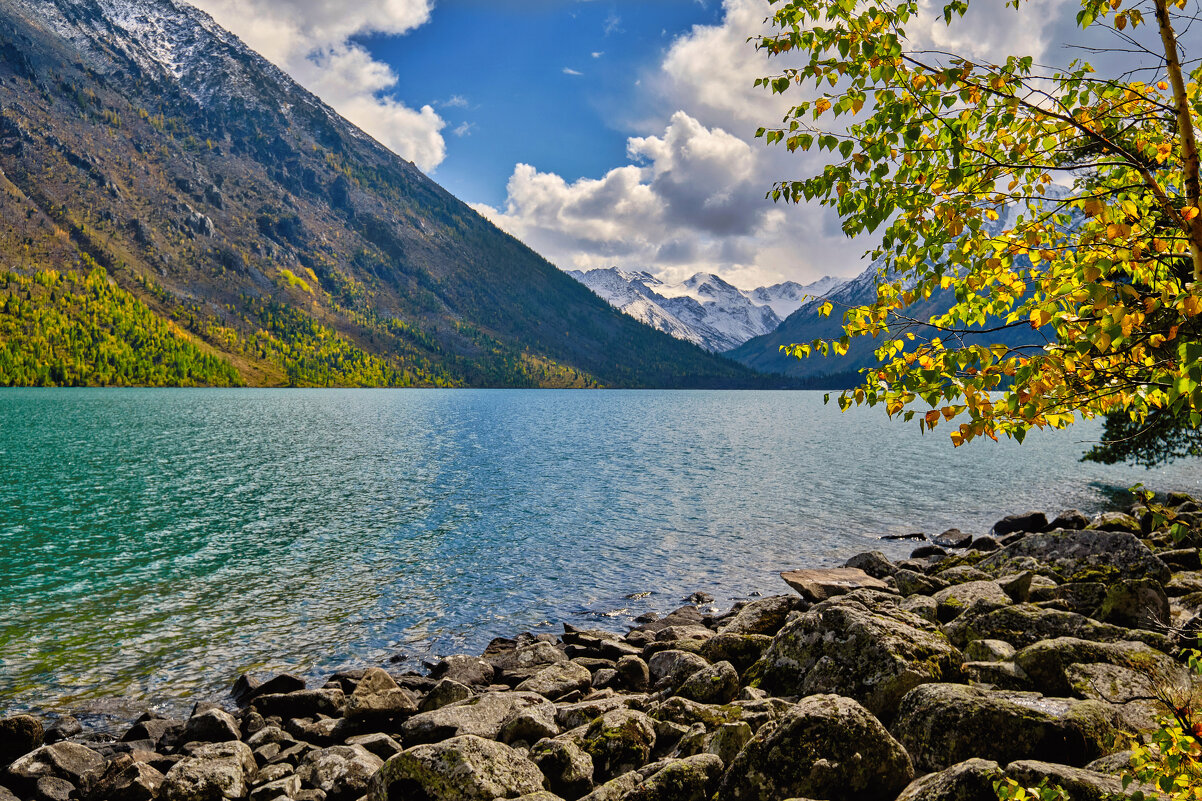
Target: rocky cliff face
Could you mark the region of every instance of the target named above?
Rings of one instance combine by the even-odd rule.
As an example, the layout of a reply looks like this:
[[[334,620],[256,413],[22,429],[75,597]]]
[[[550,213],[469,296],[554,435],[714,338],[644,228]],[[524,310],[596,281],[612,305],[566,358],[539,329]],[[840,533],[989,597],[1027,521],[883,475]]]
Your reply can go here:
[[[199,11],[175,0],[15,0],[0,6],[0,209],[0,264],[22,273],[103,267],[110,278],[201,347],[230,361],[249,383],[333,384],[732,386],[756,381],[753,372],[639,325],[610,307],[342,118]]]

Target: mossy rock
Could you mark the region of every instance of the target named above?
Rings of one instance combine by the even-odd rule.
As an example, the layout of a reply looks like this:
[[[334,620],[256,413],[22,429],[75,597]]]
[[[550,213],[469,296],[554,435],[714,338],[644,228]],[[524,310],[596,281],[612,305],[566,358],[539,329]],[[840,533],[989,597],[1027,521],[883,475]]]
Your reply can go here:
[[[644,713],[629,709],[617,709],[606,713],[591,723],[583,737],[582,747],[591,757],[594,764],[596,780],[606,780],[646,764],[656,741],[654,721]]]
[[[536,765],[508,746],[472,735],[463,735],[439,743],[415,746],[389,759],[372,779],[367,801],[410,801],[416,798],[426,801],[492,801],[498,798],[512,798],[541,791],[543,787],[543,776]]]

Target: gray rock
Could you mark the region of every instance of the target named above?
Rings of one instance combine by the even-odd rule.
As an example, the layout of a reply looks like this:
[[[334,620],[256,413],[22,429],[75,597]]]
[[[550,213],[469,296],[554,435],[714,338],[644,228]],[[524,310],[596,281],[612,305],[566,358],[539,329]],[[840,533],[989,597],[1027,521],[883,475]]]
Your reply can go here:
[[[1008,777],[1013,779],[1025,787],[1034,787],[1046,778],[1050,784],[1063,788],[1073,801],[1108,801],[1113,797],[1124,797],[1128,795],[1120,779],[1112,775],[1064,765],[1032,760],[1020,760],[1007,765],[1005,772]]]
[[[18,758],[42,746],[44,741],[44,730],[40,720],[28,715],[17,715],[0,719],[0,766],[6,766]]]
[[[964,654],[967,659],[980,662],[1003,662],[1013,660],[1017,650],[1006,641],[981,639],[970,641],[964,649]]]
[[[106,764],[105,759],[95,751],[81,744],[70,742],[62,742],[42,746],[14,760],[8,767],[8,774],[18,790],[32,788],[43,776],[63,779],[85,791],[102,775]]]
[[[894,574],[898,568],[880,551],[870,551],[858,554],[848,559],[844,566],[861,570],[874,578],[882,580]]]
[[[916,779],[902,791],[895,801],[997,801],[998,796],[992,784],[1004,774],[997,762],[974,758],[956,764],[937,772],[931,773]]]
[[[503,682],[514,684],[531,677],[547,666],[558,663],[565,663],[569,661],[567,655],[557,647],[547,642],[535,642],[485,657],[494,668]]]
[[[439,743],[415,746],[389,759],[373,777],[367,797],[368,801],[490,801],[540,792],[543,788],[543,775],[535,764],[508,746],[472,735],[463,735]]]
[[[573,662],[561,662],[546,667],[516,686],[517,691],[533,692],[553,700],[577,690],[586,690],[592,684],[592,675],[588,669]]]
[[[399,743],[392,737],[382,732],[348,737],[345,743],[350,746],[359,746],[383,760],[387,759],[403,750]]]
[[[901,609],[894,597],[868,591],[861,591],[819,604],[787,626],[774,639],[764,658],[751,669],[763,688],[775,694],[805,696],[820,693],[834,693],[856,699],[877,716],[891,717],[903,695],[921,683],[945,681],[957,676],[962,656],[933,624]]]
[[[560,730],[556,724],[556,711],[553,706],[541,705],[520,710],[506,720],[499,731],[497,739],[506,744],[515,746],[522,745],[527,746],[540,740],[558,735]]]
[[[654,722],[646,714],[630,709],[616,709],[606,713],[592,722],[584,733],[582,747],[592,758],[595,771],[595,780],[605,781],[646,764],[655,745],[656,735]]]
[[[907,569],[897,570],[893,577],[897,590],[902,596],[907,597],[915,595],[933,595],[937,592],[948,587],[948,582],[935,576],[930,576],[918,571]]]
[[[901,602],[900,607],[905,611],[932,623],[938,624],[938,605],[934,598],[924,595],[912,595]]]
[[[974,757],[993,760],[1003,764],[1017,759],[1056,758],[1071,765],[1081,765],[1102,755],[1117,732],[1115,710],[1100,702],[1048,697],[1033,693],[992,690],[953,684],[927,684],[915,688],[902,700],[893,730],[920,770],[937,771]]]
[[[420,713],[408,719],[402,726],[403,741],[407,744],[428,743],[465,735],[473,735],[489,739],[498,739],[504,725],[524,711],[533,708],[539,708],[554,721],[555,707],[547,699],[532,693],[507,692],[501,693],[489,692],[428,712]]]
[[[91,797],[108,801],[153,801],[165,778],[161,772],[147,763],[134,760],[129,754],[120,754],[113,759],[92,789]]]
[[[238,741],[222,743],[205,744],[193,750],[192,755],[183,758],[168,770],[160,790],[160,798],[164,801],[220,801],[224,799],[244,799],[248,794],[249,781],[257,768],[250,746]]]
[[[366,793],[372,779],[384,763],[382,759],[361,746],[348,745],[325,748],[307,755],[301,762],[296,772],[301,781],[326,793],[327,801],[354,801]]]
[[[83,732],[82,724],[74,717],[70,715],[62,715],[46,728],[44,742],[48,744],[61,741],[75,736]],[[7,764],[1,758],[0,764]]]
[[[808,601],[816,603],[859,589],[873,589],[887,591],[891,588],[881,580],[874,578],[862,570],[854,568],[831,568],[829,569],[813,569],[789,571],[781,573],[782,579]]]
[[[990,581],[971,581],[963,584],[957,584],[934,593],[933,597],[937,605],[937,615],[940,622],[947,622],[953,619],[974,603],[982,604],[978,608],[998,608],[1010,605],[1012,600],[997,583]]]
[[[1048,524],[1046,515],[1042,512],[1033,511],[1025,513],[1007,516],[995,523],[990,532],[991,536],[999,538],[1017,532],[1041,532],[1047,530]]]
[[[997,551],[1002,547],[994,537],[984,536],[975,538],[969,546],[969,551],[992,552]]]
[[[776,725],[763,727],[732,762],[723,779],[717,796],[725,801],[773,801],[794,796],[807,796],[835,801],[871,801],[893,797],[913,779],[914,773],[910,759],[903,748],[869,712],[853,700],[833,695],[817,695],[801,699]]]
[[[48,776],[44,776],[37,780],[35,788],[35,798],[39,801],[68,801],[76,791],[75,785],[64,779]]]
[[[466,685],[452,679],[444,678],[439,681],[422,700],[418,711],[425,712],[432,711],[457,702],[466,700],[472,696],[472,690]]]
[[[1125,513],[1112,511],[1100,513],[1091,520],[1088,529],[1105,531],[1126,532],[1138,536],[1142,533],[1140,522],[1134,517]]]
[[[993,580],[990,575],[971,566],[967,565],[956,565],[945,570],[938,570],[936,574],[938,578],[942,579],[952,585],[963,584],[974,581],[984,581]]]
[[[1067,670],[1074,664],[1104,664],[1125,667],[1137,667],[1146,677],[1140,684],[1140,689],[1131,691],[1131,695],[1148,695],[1153,681],[1175,683],[1184,677],[1180,667],[1172,658],[1139,642],[1102,643],[1070,637],[1061,637],[1042,641],[1023,648],[1014,656],[1014,660],[1031,678],[1034,688],[1045,694],[1058,695],[1078,694],[1079,689],[1073,686]]]
[[[278,799],[291,799],[302,790],[301,780],[294,774],[256,785],[251,791],[250,797],[251,801],[274,801]]]
[[[654,653],[648,660],[650,677],[653,687],[662,688],[676,688],[686,679],[697,671],[705,667],[709,664],[705,659],[697,654],[677,649],[670,649]]]
[[[1029,678],[1022,669],[1012,662],[1005,662],[987,661],[979,662],[967,661],[961,665],[964,677],[969,684],[986,685],[991,688],[1006,690],[1031,690],[1031,685]]]
[[[676,694],[682,697],[702,703],[711,704],[723,704],[732,701],[739,692],[739,674],[729,662],[722,661],[702,668],[689,676],[679,687]]]
[[[374,667],[366,670],[347,700],[344,713],[347,720],[358,727],[379,729],[392,726],[419,711],[416,701],[407,690],[400,688],[387,672],[379,668]]]
[[[452,655],[444,658],[434,666],[430,673],[431,677],[437,679],[450,679],[464,685],[471,687],[487,686],[493,683],[496,674],[496,670],[491,663],[479,657],[468,655]]]
[[[724,764],[730,764],[750,740],[754,733],[750,725],[744,721],[719,724],[714,730],[706,746],[706,752],[718,756]]]
[[[316,689],[314,690],[302,690],[285,693],[259,695],[251,703],[253,708],[265,718],[275,716],[285,719],[315,717],[320,714],[335,717],[341,717],[346,703],[346,697],[340,689]]]
[[[932,542],[937,546],[948,548],[962,549],[968,547],[972,541],[972,535],[963,532],[956,528],[952,528],[933,538]]]
[[[592,790],[594,769],[592,758],[575,742],[569,739],[545,739],[533,745],[529,757],[538,767],[546,779],[546,784],[549,789],[568,801],[574,801]]]
[[[671,761],[635,787],[623,797],[623,801],[709,801],[722,776],[723,762],[717,755],[706,753]]]
[[[726,661],[733,665],[740,674],[760,659],[771,644],[772,638],[765,635],[744,635],[724,631],[705,642],[701,649],[701,656],[713,663]]]
[[[620,801],[640,783],[641,777],[638,773],[631,771],[601,784],[588,794],[580,799],[580,801]]]
[[[775,635],[785,623],[788,614],[799,606],[797,598],[793,596],[779,595],[758,599],[745,604],[734,617],[719,630],[723,633],[741,635]]]
[[[1169,601],[1164,587],[1160,582],[1150,579],[1125,579],[1108,585],[1104,600],[1093,616],[1102,621],[1129,628],[1154,629],[1166,626],[1170,621]]]
[[[1089,525],[1090,519],[1080,511],[1074,509],[1061,511],[1051,523],[1048,528],[1053,529],[1079,530],[1085,528]]]
[[[1098,622],[1078,614],[1060,610],[1046,609],[1030,604],[1017,604],[979,613],[972,608],[942,627],[951,642],[961,647],[975,639],[997,639],[1005,641],[1020,649],[1040,641],[1060,637],[1073,637],[1100,642],[1112,642],[1134,639],[1163,649],[1168,647],[1166,639],[1161,635],[1150,632],[1140,632]]]
[[[184,742],[224,742],[240,739],[240,730],[237,721],[228,713],[220,709],[214,708],[195,714],[186,722],[183,733]]]
[[[1143,543],[1133,534],[1125,532],[1089,530],[1057,530],[1029,536],[985,558],[976,567],[991,573],[1008,573],[1029,570],[1051,576],[1060,581],[1099,581],[1108,582],[1121,578],[1149,578],[1163,583],[1170,578],[1169,568]]]
[[[640,657],[632,655],[625,655],[617,660],[615,671],[618,684],[623,688],[638,692],[646,691],[650,686],[650,671],[646,662]]]

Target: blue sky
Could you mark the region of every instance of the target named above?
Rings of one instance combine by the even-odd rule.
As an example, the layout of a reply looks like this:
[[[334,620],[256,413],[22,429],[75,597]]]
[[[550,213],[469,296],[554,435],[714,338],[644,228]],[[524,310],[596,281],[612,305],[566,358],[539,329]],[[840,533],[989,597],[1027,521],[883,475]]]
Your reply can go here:
[[[440,183],[463,200],[499,205],[505,200],[505,184],[517,162],[530,163],[569,179],[600,175],[625,160],[627,137],[638,132],[638,117],[654,112],[637,91],[638,82],[655,69],[673,40],[696,24],[718,24],[722,7],[715,1],[706,6],[694,0],[559,2],[552,0],[444,0],[435,5],[428,23],[402,36],[374,35],[354,37],[376,58],[390,65],[399,79],[393,93],[410,108],[431,104],[445,121],[446,159],[431,172]]]
[[[482,214],[565,270],[610,267],[645,270],[671,281],[710,271],[743,288],[859,273],[873,241],[847,241],[833,212],[815,205],[775,205],[764,197],[776,180],[805,177],[821,171],[826,156],[766,147],[752,136],[757,126],[778,122],[797,92],[782,100],[752,86],[754,80],[786,66],[770,61],[747,41],[767,31],[770,0],[355,0],[191,0],[355,124],[419,167]],[[1054,55],[1072,28],[1076,0],[1027,0],[1020,15],[999,2],[974,4],[967,18],[950,29],[939,19],[940,2],[927,0],[907,31],[920,44],[996,60],[1007,54]]]

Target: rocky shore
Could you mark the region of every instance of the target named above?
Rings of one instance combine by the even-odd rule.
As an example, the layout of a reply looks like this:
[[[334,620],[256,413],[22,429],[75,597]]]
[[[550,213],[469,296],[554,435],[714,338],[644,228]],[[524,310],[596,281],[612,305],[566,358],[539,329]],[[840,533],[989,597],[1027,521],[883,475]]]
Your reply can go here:
[[[338,673],[317,688],[292,675],[237,679],[227,704],[199,703],[186,720],[144,714],[118,739],[87,734],[68,716],[48,724],[24,714],[0,719],[0,801],[360,801],[712,801],[994,801],[993,780],[1003,775],[1031,785],[1048,776],[1081,801],[1121,794],[1130,738],[1149,732],[1165,709],[1153,698],[1155,685],[1198,690],[1179,657],[1202,626],[1202,504],[1176,494],[1167,501],[1185,528],[1173,536],[1142,508],[1099,515],[1031,513],[1004,518],[984,537],[945,531],[896,564],[877,551],[856,555],[842,568],[792,571],[782,576],[794,592],[745,602],[722,614],[704,614],[693,604],[644,623],[624,635],[564,626],[564,632],[494,640],[482,655],[451,655],[430,666],[429,674],[392,674],[381,668]]]

